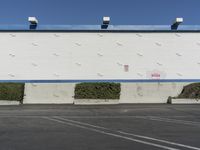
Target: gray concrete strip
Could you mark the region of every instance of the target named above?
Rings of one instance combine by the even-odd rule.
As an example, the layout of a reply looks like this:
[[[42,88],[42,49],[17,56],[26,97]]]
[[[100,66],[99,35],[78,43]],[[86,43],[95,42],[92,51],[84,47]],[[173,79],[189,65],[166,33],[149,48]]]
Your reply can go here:
[[[142,140],[137,139],[122,135],[114,133],[109,132],[99,129],[97,129],[81,125],[77,124],[78,123],[73,123],[61,120],[54,118],[46,117],[42,117],[45,119],[53,121],[59,123],[69,125],[71,126],[80,128],[92,131],[106,135],[109,135],[115,137],[120,138],[131,141],[143,144],[152,146],[168,150],[179,150],[179,149],[171,147],[158,144],[150,142],[149,142]]]
[[[171,104],[200,104],[200,103],[199,99],[183,99],[177,98],[179,99],[171,99]]]
[[[20,105],[20,102],[19,101],[9,100],[0,100],[0,106],[5,106],[16,105]]]

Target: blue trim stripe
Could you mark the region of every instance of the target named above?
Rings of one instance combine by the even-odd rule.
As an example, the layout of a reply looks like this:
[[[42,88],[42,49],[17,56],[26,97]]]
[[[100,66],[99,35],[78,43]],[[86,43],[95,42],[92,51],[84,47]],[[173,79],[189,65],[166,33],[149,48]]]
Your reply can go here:
[[[115,82],[120,83],[118,82],[125,83],[146,83],[163,82],[200,82],[200,79],[162,79],[158,80],[144,79],[139,80],[133,79],[120,79],[116,80],[110,79],[112,80],[109,79],[105,80],[0,80],[0,83],[72,83],[89,82]]]
[[[32,30],[28,24],[26,25],[0,25],[0,31],[3,32],[13,31],[20,32],[27,32],[25,31],[34,32],[78,32],[162,32],[200,32],[200,25],[180,25],[177,30],[172,30],[170,25],[107,25],[109,26],[105,29],[100,25],[42,25],[38,24],[36,28],[33,29]]]

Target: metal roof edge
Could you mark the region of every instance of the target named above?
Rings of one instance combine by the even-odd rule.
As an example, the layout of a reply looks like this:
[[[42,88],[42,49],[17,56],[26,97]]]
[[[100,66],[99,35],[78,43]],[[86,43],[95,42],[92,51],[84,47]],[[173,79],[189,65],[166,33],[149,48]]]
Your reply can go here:
[[[125,32],[143,32],[141,31],[148,32],[161,32],[159,31],[168,32],[181,32],[185,31],[192,32],[200,32],[200,25],[180,25],[177,30],[171,29],[171,26],[169,25],[110,25],[106,26],[102,25],[38,25],[34,27],[33,27],[29,25],[0,25],[0,31],[43,31],[69,31],[67,32],[74,31],[83,31],[88,32],[92,31],[101,32],[116,32],[120,31]]]

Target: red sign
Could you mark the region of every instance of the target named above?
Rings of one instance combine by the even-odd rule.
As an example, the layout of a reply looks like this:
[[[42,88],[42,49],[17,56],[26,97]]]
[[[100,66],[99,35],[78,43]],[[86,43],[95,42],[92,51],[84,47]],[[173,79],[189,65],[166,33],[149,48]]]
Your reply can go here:
[[[129,65],[124,65],[124,71],[127,72],[129,71]]]
[[[153,78],[160,78],[162,76],[158,73],[152,73],[151,76]]]

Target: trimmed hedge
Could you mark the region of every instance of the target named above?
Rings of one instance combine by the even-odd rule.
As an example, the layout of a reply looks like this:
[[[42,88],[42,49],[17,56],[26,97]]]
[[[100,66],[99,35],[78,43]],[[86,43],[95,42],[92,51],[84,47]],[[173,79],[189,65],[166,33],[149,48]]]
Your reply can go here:
[[[121,88],[120,83],[108,83],[104,82],[106,83],[84,83],[76,84],[75,89],[75,94],[74,98],[77,99],[118,99],[120,98],[120,94]]]
[[[24,83],[0,83],[0,100],[12,100],[21,101],[23,100],[24,90]]]
[[[200,83],[194,83],[190,84],[186,86],[185,85],[182,91],[177,98],[187,98],[196,99],[200,99]]]

